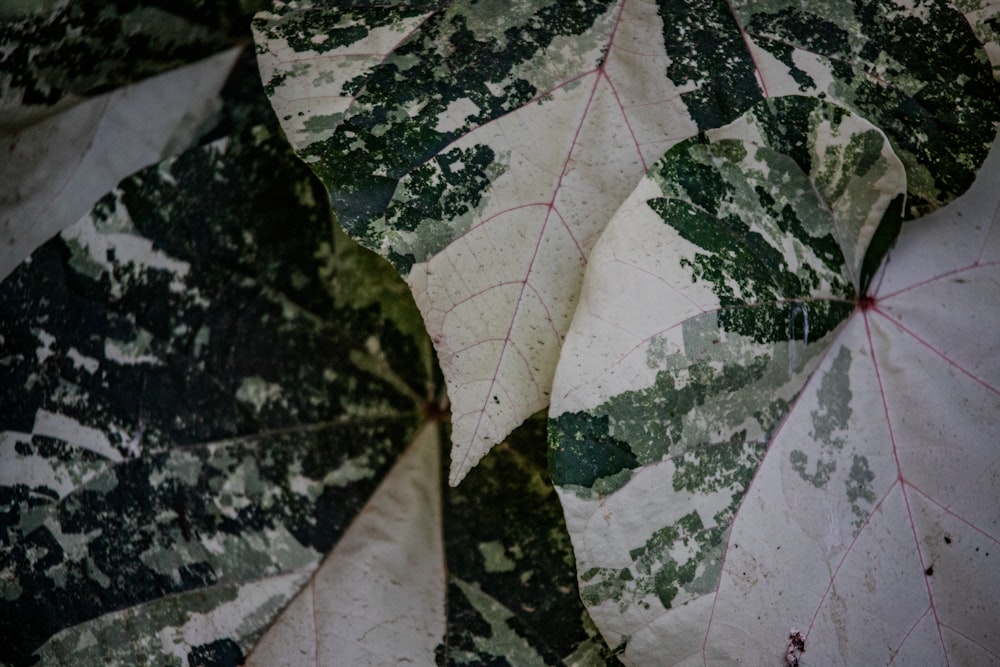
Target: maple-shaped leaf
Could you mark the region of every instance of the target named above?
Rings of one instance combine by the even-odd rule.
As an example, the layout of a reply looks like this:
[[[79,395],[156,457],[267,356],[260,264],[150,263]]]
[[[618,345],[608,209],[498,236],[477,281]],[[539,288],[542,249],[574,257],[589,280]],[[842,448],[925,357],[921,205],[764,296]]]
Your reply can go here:
[[[1000,498],[995,447],[1000,438],[1000,342],[995,335],[1000,277],[1000,226],[996,217],[996,157],[984,167],[980,190],[925,219],[905,223],[897,246],[877,268],[887,248],[883,228],[899,228],[905,171],[881,132],[857,116],[804,97],[763,102],[736,123],[679,144],[655,164],[613,219],[591,256],[580,304],[555,377],[550,425],[550,460],[577,557],[582,597],[609,644],[620,647],[628,664],[823,664],[992,664],[1000,660],[1000,634],[995,623],[995,592],[1000,584],[996,506]]]
[[[527,416],[547,405],[558,353],[573,315],[590,251],[608,221],[651,163],[677,142],[729,122],[762,99],[789,94],[817,96],[854,110],[883,130],[908,171],[909,216],[925,213],[966,189],[985,154],[1000,112],[998,89],[987,57],[966,16],[947,3],[813,2],[791,4],[713,0],[648,2],[624,1],[579,3],[495,2],[404,3],[340,7],[286,2],[255,18],[255,34],[266,89],[292,143],[326,185],[341,225],[354,237],[391,260],[409,282],[440,359],[451,399],[454,444],[450,482],[457,483],[484,453]],[[983,40],[990,30],[978,21]]]
[[[432,350],[407,288],[386,262],[338,233],[319,187],[273,126],[239,126],[257,115],[245,110],[227,114],[233,133],[126,178],[85,217],[34,252],[0,286],[0,587],[0,664],[130,665],[141,664],[236,665],[253,656],[267,629],[292,612],[303,595],[329,596],[330,576],[351,577],[363,563],[343,554],[354,549],[392,550],[405,563],[420,561],[440,576],[421,580],[425,615],[380,624],[400,608],[408,582],[394,580],[386,558],[372,561],[384,596],[356,600],[370,626],[336,624],[335,631],[350,635],[354,653],[377,655],[387,628],[402,638],[397,655],[446,664],[474,664],[480,659],[525,656],[542,665],[577,656],[610,659],[579,601],[568,535],[546,469],[542,420],[490,460],[476,488],[445,494],[440,471],[445,423]],[[417,500],[402,506],[408,513],[367,529],[366,513],[385,495]],[[319,626],[301,645],[287,646],[296,664],[322,644],[325,634]],[[429,525],[436,530],[415,543],[405,537]],[[438,633],[415,643],[413,633],[430,627]],[[422,578],[427,569],[411,567],[403,575]],[[253,101],[267,105],[258,82]],[[417,457],[416,476],[405,472]],[[415,497],[406,480],[424,491]]]

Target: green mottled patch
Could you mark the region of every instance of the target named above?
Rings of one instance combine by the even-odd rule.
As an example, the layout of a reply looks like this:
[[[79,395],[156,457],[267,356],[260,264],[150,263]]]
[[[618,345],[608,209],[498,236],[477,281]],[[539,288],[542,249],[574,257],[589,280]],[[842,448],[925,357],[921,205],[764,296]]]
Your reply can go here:
[[[496,572],[507,572],[511,571],[515,568],[516,564],[508,555],[504,547],[499,541],[479,543],[478,548],[483,560],[483,565],[486,571],[491,573]]]
[[[507,621],[513,614],[494,599],[487,595],[475,584],[452,577],[451,582],[464,596],[486,624],[485,632],[474,638],[475,654],[463,655],[456,651],[451,652],[450,657],[454,664],[481,664],[482,655],[502,657],[512,664],[539,667],[544,667],[546,663],[543,657],[536,652],[524,638],[520,636],[508,625]]]
[[[574,558],[560,506],[545,467],[545,420],[532,418],[512,434],[506,443],[492,450],[458,487],[449,489],[445,497],[444,520],[448,571],[454,579],[477,584],[480,591],[508,611],[509,617],[504,623],[549,664],[571,664],[566,656],[585,649],[605,657],[601,664],[614,662],[591,625],[579,623],[585,614],[578,592]],[[481,638],[491,632],[489,624],[479,619],[480,612],[452,582],[448,594],[448,631],[446,644],[439,647],[439,663],[487,664],[499,656],[486,650],[493,644],[483,644]]]
[[[126,667],[136,664],[136,656],[149,656],[144,664],[185,667],[204,650],[201,646],[187,646],[183,634],[184,629],[206,624],[215,624],[220,631],[239,635],[232,621],[240,617],[233,613],[239,606],[255,608],[246,621],[246,629],[255,628],[258,632],[267,625],[290,599],[290,595],[306,578],[301,576],[299,582],[289,581],[291,585],[267,587],[255,594],[254,586],[237,584],[201,590],[175,597],[164,597],[137,608],[120,611],[68,629],[56,635],[39,649],[38,654],[45,664],[97,664]],[[252,647],[248,636],[241,644],[228,639],[219,641],[231,645],[232,656],[240,663]]]
[[[663,23],[664,39],[669,64],[665,75],[676,85],[686,91],[681,94],[688,111],[700,130],[707,130],[730,122],[764,97],[754,74],[755,66],[740,35],[740,28],[730,6],[721,0],[711,0],[695,3],[677,0],[658,3],[657,11]]]
[[[852,512],[856,518],[853,523],[858,530],[867,518],[876,501],[873,484],[875,475],[869,467],[867,457],[854,454],[852,458],[852,464],[845,483],[847,499],[851,504]]]
[[[847,442],[846,433],[851,413],[850,401],[852,397],[849,379],[851,356],[849,349],[845,346],[840,349],[829,370],[821,379],[817,395],[819,407],[811,412],[812,426],[810,433],[814,446],[809,453],[796,449],[789,454],[792,468],[805,480],[819,488],[824,488],[837,468],[837,461],[842,458],[841,452]]]
[[[455,149],[439,154],[433,161],[417,167],[402,179],[385,214],[385,244],[396,255],[412,257],[414,262],[424,262],[447,246],[471,227],[485,203],[484,194],[488,184],[504,172],[504,167],[496,164],[494,151],[487,146],[479,145],[466,149]]]
[[[126,659],[115,650],[127,645],[130,657],[161,655],[162,627],[151,621],[126,637],[112,619],[173,598],[179,615],[200,593],[313,567],[337,540],[423,419],[418,405],[432,379],[429,341],[415,339],[418,313],[407,311],[406,333],[389,316],[404,313],[406,300],[383,313],[373,296],[405,288],[378,285],[397,278],[383,271],[337,280],[344,268],[315,255],[321,239],[334,257],[349,256],[346,238],[330,239],[330,218],[316,204],[309,175],[273,131],[250,128],[226,141],[190,151],[123,181],[87,218],[41,248],[0,286],[0,333],[9,381],[0,386],[1,430],[28,434],[20,451],[4,449],[3,466],[45,471],[4,489],[11,499],[0,530],[6,586],[0,625],[11,658],[18,664],[62,630],[85,638],[98,623],[101,640],[66,664],[113,664]],[[231,610],[215,648],[179,647],[176,655],[207,654],[247,644],[278,609],[259,600]],[[371,360],[364,369],[352,360],[352,351]],[[68,612],[60,601],[68,596],[81,601]]]
[[[607,415],[591,415],[584,413],[563,413],[549,422],[549,464],[556,484],[563,486],[575,486],[590,487],[599,479],[611,477],[620,471],[637,467],[640,463],[627,443],[611,436]]]
[[[0,36],[0,50],[5,54],[0,63],[0,81],[4,81],[2,105],[6,118],[0,125],[23,126],[50,114],[52,108],[71,99],[93,96],[212,55],[243,38],[253,8],[230,2],[207,4],[181,2],[168,6],[139,1],[119,5],[40,3],[5,3],[0,10],[4,24]]]
[[[956,7],[939,0],[909,6],[867,0],[857,3],[738,3],[734,10],[752,38],[787,66],[806,94],[824,96],[860,114],[884,131],[907,167],[909,200],[905,218],[920,217],[967,190],[995,135],[992,125],[1000,113],[1000,88],[983,53],[980,39]],[[824,84],[821,77],[812,78],[795,64],[795,54],[817,54],[833,81]]]
[[[736,444],[738,450],[745,441],[766,442],[785,415],[804,378],[799,373],[812,366],[838,324],[849,315],[854,306],[845,303],[815,301],[801,307],[803,312],[795,317],[792,306],[745,308],[741,312],[757,331],[766,323],[773,337],[786,340],[767,344],[719,329],[717,314],[711,313],[691,319],[683,325],[685,345],[682,351],[666,354],[663,346],[650,345],[646,364],[658,369],[653,386],[622,394],[585,413],[563,413],[550,421],[549,456],[554,479],[562,486],[594,487],[600,481],[601,493],[610,493],[630,480],[627,471],[670,457],[679,460],[693,451],[726,451],[722,443]],[[700,459],[703,466],[724,465],[727,461]],[[713,479],[706,468],[691,473]],[[754,425],[748,436],[747,424]]]
[[[332,135],[303,148],[302,154],[330,189],[330,197],[341,223],[351,236],[384,255],[405,274],[414,263],[439,250],[467,229],[462,217],[479,205],[488,184],[484,177],[496,157],[479,147],[477,155],[459,155],[459,149],[445,149],[458,137],[525,104],[537,94],[585,69],[595,67],[600,44],[613,24],[608,2],[582,5],[513,3],[500,14],[492,6],[454,6],[426,20],[418,33],[401,44],[383,62],[365,74],[350,109]],[[466,110],[463,121],[446,117],[460,107]]]
[[[236,393],[236,399],[252,406],[256,412],[260,412],[266,403],[273,401],[279,398],[281,393],[281,389],[280,385],[273,383],[269,383],[259,376],[244,378]]]
[[[683,516],[676,524],[666,526],[654,532],[643,547],[630,552],[634,562],[626,569],[595,568],[581,575],[581,596],[587,605],[597,605],[610,600],[616,601],[622,611],[634,604],[650,610],[654,599],[667,609],[709,592],[717,586],[721,574],[724,538],[728,528],[717,526],[706,529],[696,512]]]

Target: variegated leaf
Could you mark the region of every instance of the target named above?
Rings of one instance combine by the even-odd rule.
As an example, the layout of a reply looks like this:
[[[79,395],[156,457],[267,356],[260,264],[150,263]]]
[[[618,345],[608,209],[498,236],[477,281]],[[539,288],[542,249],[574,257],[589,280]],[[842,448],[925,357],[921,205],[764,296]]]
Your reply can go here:
[[[89,215],[40,249],[3,283],[1,356],[4,360],[2,476],[8,501],[3,536],[5,656],[20,665],[35,651],[51,664],[132,664],[139,655],[186,660],[205,652],[244,654],[333,544],[422,419],[413,393],[430,379],[429,350],[372,306],[336,305],[326,283],[334,254],[330,223],[314,203],[312,186],[278,138],[264,129],[197,149],[126,180]],[[268,184],[277,170],[292,178]],[[395,382],[390,367],[412,383]]]
[[[637,2],[550,3],[526,0],[519,2],[402,3],[344,8],[308,3],[280,4],[254,21],[265,84],[278,115],[298,151],[327,185],[340,222],[351,235],[390,259],[408,279],[437,350],[452,400],[454,445],[450,481],[456,484],[485,452],[528,415],[547,405],[558,353],[572,317],[591,247],[646,168],[671,146],[697,133],[731,122],[759,100],[788,94],[816,96],[852,109],[884,131],[908,171],[909,217],[928,211],[965,190],[984,156],[1000,114],[1000,96],[988,57],[962,13],[940,0],[925,3]]]
[[[257,655],[276,656],[268,627],[287,626],[304,598],[334,600],[334,634],[350,644],[351,655],[380,655],[387,631],[398,638],[396,654],[444,664],[474,664],[479,656],[600,665],[611,658],[579,602],[570,547],[557,499],[545,472],[543,421],[491,457],[474,488],[446,493],[440,484],[443,416],[431,347],[407,288],[385,261],[351,242],[330,220],[322,193],[273,126],[245,126],[262,116],[272,120],[255,68],[240,66],[217,130],[235,132],[127,178],[87,216],[39,249],[0,285],[0,499],[0,665],[236,665]],[[296,626],[302,643],[279,641],[281,661],[297,665],[331,647],[325,628]],[[402,529],[384,533],[393,511],[365,519],[381,495],[406,499],[395,523],[427,539],[408,542]],[[370,587],[358,589],[353,555],[375,553]],[[422,454],[408,477],[406,451]],[[422,494],[409,495],[406,479],[415,480]],[[407,567],[391,569],[387,550]],[[405,600],[404,591],[416,584],[422,593]],[[434,631],[415,644],[415,632]],[[476,592],[469,601],[456,586]]]
[[[747,119],[676,146],[657,163],[618,212],[593,253],[578,310],[556,374],[550,424],[550,460],[577,556],[582,597],[606,638],[630,664],[799,664],[847,665],[902,664],[992,664],[1000,660],[1000,642],[989,597],[1000,583],[1000,569],[987,555],[1000,541],[992,511],[1000,497],[994,448],[1000,437],[1000,371],[996,330],[1000,228],[995,216],[996,167],[985,167],[980,202],[963,209],[964,199],[925,220],[907,223],[889,262],[875,274],[883,240],[875,225],[899,226],[903,168],[878,131],[863,121],[816,102],[787,98],[756,107]]]

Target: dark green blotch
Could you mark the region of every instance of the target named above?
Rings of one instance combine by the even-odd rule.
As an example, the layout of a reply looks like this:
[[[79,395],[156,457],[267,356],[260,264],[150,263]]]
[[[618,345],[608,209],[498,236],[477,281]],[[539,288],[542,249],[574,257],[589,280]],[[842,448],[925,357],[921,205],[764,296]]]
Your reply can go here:
[[[157,268],[140,269],[114,261],[110,270],[123,284],[120,293],[111,292],[109,272],[92,275],[71,264],[71,246],[59,237],[44,245],[0,285],[0,357],[7,358],[10,383],[0,383],[0,428],[30,433],[36,410],[45,409],[109,431],[142,432],[143,456],[120,463],[58,503],[44,506],[38,501],[51,494],[16,485],[3,496],[18,505],[2,513],[0,541],[4,563],[24,592],[14,600],[0,600],[0,636],[7,637],[4,660],[23,665],[38,646],[61,629],[170,595],[230,582],[190,542],[234,537],[249,545],[261,545],[261,533],[283,527],[303,545],[323,554],[334,545],[421,420],[412,399],[375,377],[358,371],[346,353],[376,335],[394,370],[422,390],[426,380],[419,344],[400,333],[375,304],[362,310],[338,306],[330,290],[331,271],[315,250],[331,241],[328,210],[304,205],[299,194],[313,185],[307,170],[278,136],[262,140],[260,129],[239,128],[223,152],[213,147],[187,151],[170,164],[168,180],[155,165],[120,183],[119,190],[139,235],[161,252],[190,266],[181,292],[171,289],[176,276]],[[298,491],[288,474],[293,470],[319,485],[332,472],[363,455],[373,476],[323,491],[317,498]],[[104,340],[133,341],[140,332],[149,335],[151,351],[163,364],[118,364],[104,358]],[[255,469],[258,486],[250,485],[235,518],[221,511],[220,488],[241,463]],[[21,525],[28,513],[49,519],[66,534],[91,534],[84,559],[70,559],[46,527]],[[244,379],[256,376],[281,387],[281,398],[257,412],[235,397]],[[31,449],[46,456],[90,462],[78,449],[32,437]],[[36,361],[37,321],[56,339],[46,363]],[[182,449],[196,467],[193,479],[169,467],[174,446]],[[148,566],[139,554],[163,553],[178,562],[173,573]],[[350,406],[390,413],[380,421],[341,419]],[[69,348],[101,362],[94,374],[71,363]],[[110,197],[98,204],[95,218],[106,220],[114,202]],[[263,568],[275,566],[271,555],[247,547]],[[256,116],[243,111],[228,117],[235,126]],[[66,576],[58,586],[46,571],[53,567]],[[79,392],[80,400],[64,397],[67,382]],[[195,340],[201,329],[209,332],[207,339]]]
[[[416,3],[403,3],[395,2],[390,6],[366,5],[357,12],[353,12],[348,9],[350,2],[338,2],[339,7],[311,8],[307,11],[285,13],[280,22],[271,25],[267,20],[255,19],[255,26],[270,38],[284,39],[294,51],[309,53],[323,53],[354,44],[366,38],[371,30],[422,14],[435,8],[435,3],[420,2]],[[318,43],[311,39],[316,35],[323,35],[328,38]],[[354,19],[355,23],[348,23],[347,19]]]
[[[786,44],[806,45],[809,50],[815,53],[844,57],[849,53],[849,34],[841,27],[821,15],[805,12],[797,8],[789,7],[769,15],[761,14],[754,15],[748,27],[749,31],[758,32],[766,31],[773,34],[794,36],[795,41]],[[796,69],[791,57],[791,46],[784,49],[776,48],[784,45],[778,40],[767,40],[767,48],[778,52],[782,61],[786,66]]]
[[[539,92],[517,72],[532,65],[557,37],[578,35],[590,28],[607,9],[608,2],[581,3],[555,3],[539,8],[520,26],[508,29],[504,35],[478,36],[468,27],[466,18],[459,13],[439,12],[426,19],[418,32],[398,46],[384,62],[373,68],[358,91],[349,121],[340,125],[334,135],[305,149],[304,153],[329,190],[331,201],[344,229],[362,244],[381,252],[383,235],[373,224],[384,217],[397,183],[468,132],[530,102]],[[458,99],[468,99],[482,111],[463,126],[444,133],[436,129],[441,114]],[[464,205],[471,207],[485,183],[464,192],[469,196]],[[390,258],[403,274],[409,269],[406,262]],[[488,84],[504,83],[502,93],[495,95]],[[405,110],[420,106],[422,111],[412,117]],[[458,199],[448,202],[445,209],[453,209],[461,203]],[[433,193],[428,194],[427,206],[435,203]]]
[[[654,575],[654,588],[658,597],[665,608],[671,608],[673,599],[677,594],[680,588],[694,579],[698,563],[697,559],[692,559],[681,565],[672,560],[668,560],[660,570]]]
[[[906,196],[900,193],[889,205],[877,229],[870,242],[863,259],[860,278],[860,291],[863,295],[867,294],[872,280],[881,265],[882,261],[894,244],[900,232],[905,214],[905,206]]]
[[[658,12],[663,22],[664,41],[669,62],[665,75],[678,86],[684,86],[697,81],[697,89],[682,94],[687,109],[700,130],[704,131],[724,125],[734,120],[751,106],[764,97],[756,79],[754,63],[742,39],[740,28],[729,5],[723,0],[669,0],[658,4]]]
[[[994,79],[992,68],[966,18],[948,2],[932,1],[921,5],[922,17],[892,15],[895,5],[877,0],[858,0],[851,5],[858,24],[866,31],[860,47],[853,51],[843,31],[821,16],[790,8],[771,14],[762,12],[752,15],[746,28],[753,35],[766,35],[767,43],[786,43],[829,58],[828,62],[849,104],[887,134],[897,154],[929,169],[938,194],[909,193],[905,220],[922,216],[964,192],[972,182],[996,135],[995,124],[1000,118],[1000,83]],[[791,49],[777,47],[775,54],[790,66]],[[910,81],[922,82],[916,91],[908,92]],[[883,71],[875,72],[875,64],[892,64]]]
[[[478,585],[479,589],[513,614],[505,623],[548,664],[559,665],[584,642],[601,644],[580,622],[585,613],[579,596],[574,558],[561,507],[547,471],[545,447],[545,419],[538,417],[530,419],[482,460],[458,487],[445,490],[444,521],[447,568],[452,577]],[[457,585],[449,585],[448,648],[441,647],[443,659],[463,651],[475,652],[476,659],[462,664],[489,664],[503,656],[489,656],[475,649],[475,636],[490,637],[490,630],[463,595],[452,597]],[[490,567],[479,548],[483,543],[499,547],[510,566],[499,571]],[[442,451],[442,466],[448,466],[446,451]],[[441,664],[454,664],[450,658]]]
[[[852,458],[852,465],[848,478],[845,482],[848,500],[854,503],[860,499],[866,500],[870,503],[874,503],[876,499],[871,484],[874,480],[875,475],[869,468],[867,459],[861,456],[855,454]]]
[[[628,444],[611,436],[609,432],[609,419],[607,415],[594,416],[583,412],[567,412],[549,421],[549,466],[554,483],[559,486],[576,485],[590,488],[597,480],[627,469],[633,469],[640,464]]]
[[[808,138],[812,135],[811,127],[817,107],[822,110],[824,118],[830,121],[835,127],[847,113],[845,109],[831,105],[818,106],[816,101],[813,97],[788,96],[768,100],[753,117],[769,148],[781,154],[789,156],[806,175],[812,172],[812,159]]]
[[[263,8],[261,2],[182,0],[168,3],[142,0],[120,0],[115,2],[32,3],[4,3],[5,13],[0,25],[0,80],[4,81],[5,102],[19,100],[25,107],[53,105],[70,95],[89,97],[180,67],[219,52],[241,40],[249,40],[249,22],[254,12]],[[158,13],[157,20],[150,20],[153,11]]]
[[[244,664],[245,656],[237,643],[230,639],[221,639],[210,643],[197,646],[192,648],[188,656],[188,667],[235,667]]]
[[[685,150],[671,150],[656,164],[657,175],[664,183],[676,184],[684,195],[699,211],[715,216],[719,206],[732,191],[732,186],[728,184],[711,161],[715,146],[709,144],[707,139],[703,134],[684,142]],[[720,143],[723,150],[726,144],[736,144],[736,142],[725,141]]]
[[[784,256],[758,233],[751,231],[748,225],[735,216],[717,217],[701,208],[679,199],[654,198],[646,202],[666,223],[678,231],[681,237],[706,251],[697,254],[694,260],[681,260],[693,270],[695,277],[710,281],[723,306],[745,303],[750,300],[773,300],[781,296],[804,296],[798,276],[788,272]],[[735,278],[742,291],[739,295],[729,286],[730,277]]]
[[[797,66],[793,59],[794,47],[790,44],[786,44],[778,42],[772,42],[768,44],[769,52],[776,57],[776,59],[786,66],[791,77],[799,86],[799,92],[808,93],[817,85],[808,73]],[[820,92],[817,96],[821,98],[825,96],[825,92]]]
[[[422,262],[451,243],[453,233],[447,221],[464,216],[481,204],[483,194],[490,182],[489,168],[495,161],[495,152],[487,145],[476,145],[465,149],[455,148],[435,157],[436,168],[429,163],[418,167],[406,178],[407,198],[404,202],[395,198],[388,206],[385,215],[394,230],[415,231],[422,223],[430,226],[422,230],[428,256],[419,258]]]

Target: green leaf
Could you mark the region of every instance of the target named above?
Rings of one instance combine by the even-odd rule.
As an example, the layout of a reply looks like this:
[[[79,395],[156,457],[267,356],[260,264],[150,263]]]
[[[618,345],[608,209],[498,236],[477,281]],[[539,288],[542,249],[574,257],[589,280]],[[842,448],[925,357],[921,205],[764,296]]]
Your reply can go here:
[[[425,663],[455,664],[479,654],[528,656],[549,664],[578,655],[597,665],[609,658],[578,599],[571,551],[557,500],[546,474],[540,423],[490,460],[504,475],[482,479],[477,492],[444,491],[440,479],[443,413],[432,351],[407,289],[385,262],[348,240],[330,219],[322,192],[273,127],[239,125],[253,110],[226,111],[234,132],[125,179],[86,216],[37,250],[0,285],[0,353],[5,375],[0,387],[0,635],[6,638],[0,663],[235,665],[264,653],[306,595],[337,596],[331,577],[353,587],[355,567],[374,566],[371,590],[384,583],[390,595],[359,600],[358,624],[336,623],[336,631],[354,630],[351,651],[370,655],[385,648],[379,622],[395,616],[402,657],[420,655],[413,632],[433,627],[421,644]],[[438,602],[409,617],[399,614],[401,581],[393,581],[385,552],[403,559],[402,573],[424,588],[416,602]],[[425,538],[418,548],[385,522],[366,523],[385,495],[406,499],[396,523]],[[285,645],[287,663],[302,664],[302,652],[323,644],[328,634],[316,627],[304,644]],[[479,590],[489,613],[447,590],[461,584]],[[439,573],[425,579],[415,560]],[[337,613],[350,616],[352,608],[336,602]],[[358,560],[374,548],[380,559]],[[542,625],[549,617],[562,620],[558,627]],[[420,465],[405,474],[415,455]]]
[[[729,2],[692,2],[593,2],[589,3],[505,2],[411,3],[345,8],[283,3],[255,19],[255,35],[267,92],[296,150],[324,181],[341,224],[355,238],[389,259],[407,277],[434,343],[451,395],[454,427],[450,483],[457,483],[484,453],[523,419],[547,404],[559,351],[575,311],[583,277],[594,243],[648,166],[679,141],[730,122],[763,99],[805,94],[852,110],[884,132],[907,171],[907,219],[926,213],[966,190],[984,157],[1000,117],[1000,93],[987,55],[995,51],[987,22],[945,4]],[[894,235],[890,228],[878,237],[877,252],[884,252]],[[875,256],[858,269],[867,279],[879,264]]]
[[[550,414],[550,461],[577,557],[582,598],[610,646],[623,646],[627,664],[735,663],[797,664],[802,639],[808,664],[985,664],[996,660],[1000,645],[988,597],[1000,582],[1000,568],[987,556],[1000,541],[991,508],[1000,500],[994,443],[1000,439],[1000,394],[995,331],[1000,239],[996,215],[996,153],[985,166],[979,189],[925,219],[909,223],[866,290],[869,246],[881,218],[900,219],[903,165],[872,125],[837,108],[802,98],[780,98],[760,105],[734,124],[681,143],[656,163],[609,224],[591,257],[578,311],[557,368]]]

